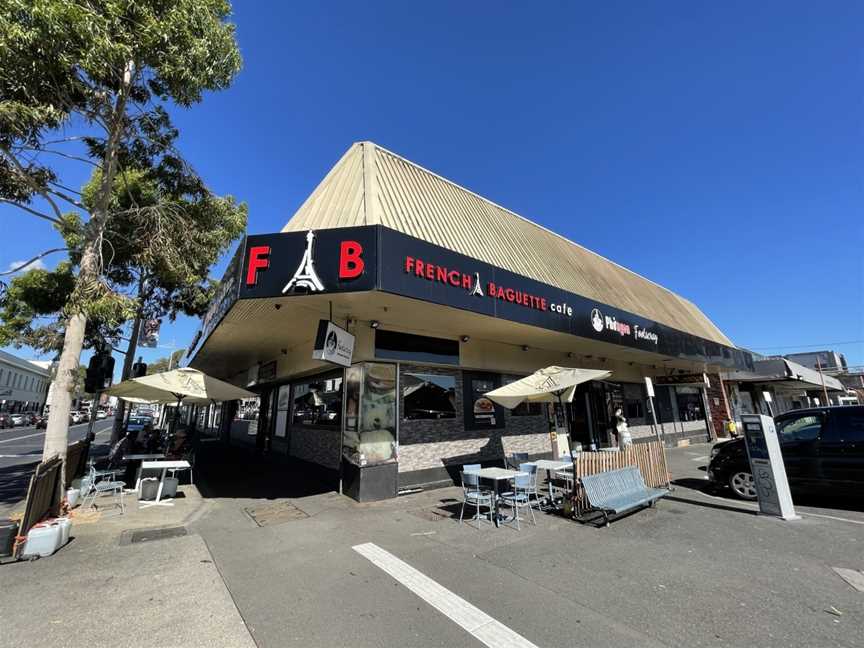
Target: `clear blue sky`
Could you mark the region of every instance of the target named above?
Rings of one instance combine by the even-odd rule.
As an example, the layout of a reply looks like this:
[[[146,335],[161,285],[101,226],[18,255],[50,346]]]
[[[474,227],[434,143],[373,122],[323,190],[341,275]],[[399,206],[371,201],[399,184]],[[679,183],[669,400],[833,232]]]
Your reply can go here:
[[[186,112],[175,111],[186,155],[217,193],[231,193],[250,204],[250,233],[278,231],[352,141],[370,139],[692,299],[737,343],[762,352],[790,352],[823,345],[845,353],[851,364],[864,365],[864,254],[862,111],[864,4],[858,2],[592,3],[277,3],[237,2],[235,16],[245,67],[234,86]],[[54,238],[42,223],[2,208],[0,215],[11,226],[0,250],[1,267],[52,246]],[[186,345],[198,324],[187,320],[164,327],[162,341]],[[168,352],[144,353],[149,360]]]

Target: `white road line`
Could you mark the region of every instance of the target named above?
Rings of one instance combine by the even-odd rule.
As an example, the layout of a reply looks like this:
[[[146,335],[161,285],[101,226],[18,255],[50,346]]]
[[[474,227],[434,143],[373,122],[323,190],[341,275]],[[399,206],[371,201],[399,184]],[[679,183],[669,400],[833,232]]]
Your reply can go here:
[[[0,443],[8,443],[14,441],[21,440],[38,436],[44,435],[44,431],[39,433],[29,435],[7,439],[0,441]]]
[[[759,504],[747,502],[740,500],[731,500],[727,498],[719,497],[698,491],[694,491],[707,498],[725,503],[728,505],[736,505],[736,508],[741,507],[740,510],[745,510],[747,509],[759,512]],[[855,524],[864,525],[864,521],[860,520],[855,520],[847,518],[801,511],[800,508],[796,508],[795,513],[803,517],[816,517]]]
[[[691,461],[698,462],[702,461],[706,461],[710,458],[707,456],[701,456],[697,457],[691,458]]]
[[[864,521],[860,520],[856,520],[835,516],[826,515],[807,512],[801,512],[800,510],[796,510],[796,513],[803,516],[817,517],[846,522],[855,524],[864,525]]]
[[[491,648],[539,648],[531,642],[409,565],[373,543],[365,543],[352,548],[440,612],[449,618],[487,646]]]

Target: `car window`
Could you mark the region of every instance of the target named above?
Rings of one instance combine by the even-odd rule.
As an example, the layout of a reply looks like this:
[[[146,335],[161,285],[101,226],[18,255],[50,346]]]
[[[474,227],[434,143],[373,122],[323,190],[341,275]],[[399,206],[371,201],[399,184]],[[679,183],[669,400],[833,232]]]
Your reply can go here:
[[[778,436],[781,443],[797,443],[816,440],[820,435],[823,425],[823,416],[811,414],[787,419],[778,422],[777,427]]]
[[[833,423],[830,435],[833,440],[840,440],[846,442],[856,442],[860,443],[864,442],[864,409],[855,408],[848,410],[836,410],[831,413]]]

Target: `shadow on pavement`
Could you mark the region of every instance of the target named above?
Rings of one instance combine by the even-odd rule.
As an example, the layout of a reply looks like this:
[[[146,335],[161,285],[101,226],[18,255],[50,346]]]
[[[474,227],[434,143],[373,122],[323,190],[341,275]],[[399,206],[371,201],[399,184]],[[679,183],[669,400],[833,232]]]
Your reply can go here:
[[[338,485],[334,480],[307,463],[283,457],[275,458],[258,456],[251,450],[234,447],[229,448],[214,445],[200,448],[196,451],[195,484],[203,498],[265,499],[300,498],[335,491]]]

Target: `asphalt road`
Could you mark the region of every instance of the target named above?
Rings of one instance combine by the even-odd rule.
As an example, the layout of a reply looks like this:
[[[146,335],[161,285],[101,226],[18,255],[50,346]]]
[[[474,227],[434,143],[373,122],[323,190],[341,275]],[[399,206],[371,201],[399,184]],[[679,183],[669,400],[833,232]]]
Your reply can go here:
[[[669,450],[669,463],[677,488],[653,509],[641,510],[599,529],[539,512],[536,525],[524,523],[521,530],[458,523],[461,491],[452,487],[372,504],[356,504],[329,492],[300,497],[238,499],[236,493],[208,497],[206,468],[201,480],[209,513],[190,526],[203,537],[236,604],[259,647],[343,645],[416,647],[491,646],[497,648],[652,647],[831,646],[849,648],[864,646],[864,597],[831,569],[864,570],[861,548],[864,519],[862,504],[838,509],[834,497],[797,507],[802,519],[790,523],[756,514],[756,505],[708,491],[703,469],[709,450],[708,445]],[[290,505],[285,521],[258,527],[246,509],[270,509]]]
[[[27,485],[33,466],[40,460],[44,442],[45,430],[28,426],[0,429],[0,505],[16,503],[25,497]],[[94,427],[97,442],[108,443],[113,419],[96,420]],[[82,439],[86,436],[89,423],[70,426],[69,443]]]

